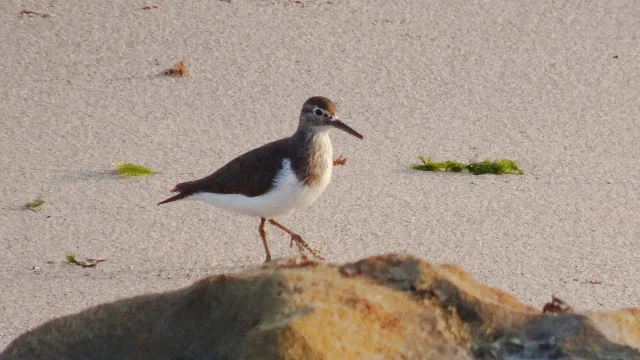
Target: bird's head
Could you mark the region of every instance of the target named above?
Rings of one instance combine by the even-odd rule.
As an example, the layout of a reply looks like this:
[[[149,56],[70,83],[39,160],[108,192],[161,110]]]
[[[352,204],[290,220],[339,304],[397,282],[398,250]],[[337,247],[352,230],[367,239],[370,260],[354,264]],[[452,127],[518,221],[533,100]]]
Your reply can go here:
[[[338,118],[336,114],[337,110],[336,105],[328,98],[320,96],[316,96],[308,99],[304,104],[301,111],[300,120],[300,126],[312,129],[318,132],[323,132],[335,128],[342,130],[362,140],[363,136],[340,120]]]

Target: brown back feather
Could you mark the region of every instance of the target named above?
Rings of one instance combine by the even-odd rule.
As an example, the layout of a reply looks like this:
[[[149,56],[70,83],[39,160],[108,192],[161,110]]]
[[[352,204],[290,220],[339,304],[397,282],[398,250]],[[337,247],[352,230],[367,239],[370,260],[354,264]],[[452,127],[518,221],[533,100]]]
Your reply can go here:
[[[283,159],[293,157],[290,145],[291,138],[285,138],[264,145],[238,156],[210,175],[196,180],[178,183],[173,190],[180,193],[159,203],[162,204],[184,198],[199,192],[209,192],[221,194],[240,194],[250,197],[262,195],[271,189],[274,177],[281,168]]]

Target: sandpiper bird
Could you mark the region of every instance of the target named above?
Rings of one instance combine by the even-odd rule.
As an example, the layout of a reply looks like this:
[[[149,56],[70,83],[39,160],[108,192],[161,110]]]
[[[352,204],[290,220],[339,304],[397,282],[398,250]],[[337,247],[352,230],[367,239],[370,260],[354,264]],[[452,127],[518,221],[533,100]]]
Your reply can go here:
[[[265,263],[272,259],[266,240],[265,222],[268,221],[291,236],[290,247],[295,242],[300,252],[306,249],[314,256],[322,259],[318,252],[310,247],[300,236],[277,222],[274,218],[289,215],[294,211],[313,204],[329,184],[334,164],[332,147],[329,136],[329,129],[338,128],[358,138],[364,137],[336,117],[336,105],[326,97],[316,96],[308,99],[302,106],[297,129],[292,136],[275,141],[249,151],[237,157],[210,175],[202,178],[177,184],[171,191],[179,194],[157,203],[158,205],[186,198],[203,201],[217,207],[237,213],[260,218],[259,231],[266,255]]]

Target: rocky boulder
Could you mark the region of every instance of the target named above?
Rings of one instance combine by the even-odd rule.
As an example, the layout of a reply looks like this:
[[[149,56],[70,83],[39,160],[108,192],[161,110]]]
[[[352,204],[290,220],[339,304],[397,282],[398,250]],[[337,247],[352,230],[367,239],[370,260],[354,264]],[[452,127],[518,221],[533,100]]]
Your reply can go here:
[[[101,305],[76,314],[55,319],[18,337],[0,355],[1,359],[325,359],[640,359],[640,313],[636,308],[607,313],[576,313],[557,299],[541,310],[523,304],[508,294],[477,283],[464,271],[453,265],[435,266],[407,255],[384,255],[340,266],[299,259],[275,261],[242,273],[207,277],[179,291],[145,295]]]

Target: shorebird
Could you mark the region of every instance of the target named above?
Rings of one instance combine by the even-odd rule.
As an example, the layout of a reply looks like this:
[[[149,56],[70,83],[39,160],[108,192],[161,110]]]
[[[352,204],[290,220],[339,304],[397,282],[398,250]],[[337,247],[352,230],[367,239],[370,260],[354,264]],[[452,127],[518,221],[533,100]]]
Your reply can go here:
[[[249,151],[235,158],[210,175],[196,180],[179,183],[170,191],[179,193],[158,203],[159,205],[183,199],[190,199],[202,201],[219,208],[244,215],[260,218],[259,231],[266,255],[265,263],[272,259],[267,243],[265,225],[266,221],[287,233],[291,237],[290,248],[295,241],[300,254],[306,249],[313,256],[322,259],[318,251],[311,248],[301,237],[278,222],[273,218],[287,216],[295,211],[313,204],[323,192],[330,182],[334,163],[332,145],[328,133],[333,127],[342,130],[360,139],[363,136],[337,118],[336,106],[330,99],[317,95],[306,100],[301,109],[297,130],[291,136],[274,141]]]

